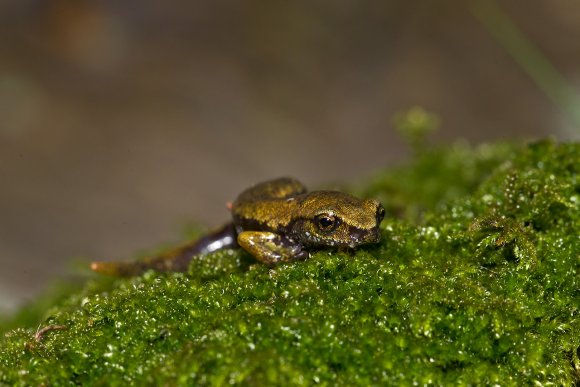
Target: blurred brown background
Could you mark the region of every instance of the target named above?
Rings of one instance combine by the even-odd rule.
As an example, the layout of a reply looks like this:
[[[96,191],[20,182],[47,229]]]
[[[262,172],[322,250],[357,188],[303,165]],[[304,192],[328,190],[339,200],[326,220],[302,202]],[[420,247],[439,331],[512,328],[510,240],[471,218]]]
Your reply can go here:
[[[281,175],[295,175],[311,186],[360,181],[373,171],[405,158],[405,147],[391,127],[393,113],[417,104],[439,115],[443,124],[436,141],[464,138],[474,142],[505,138],[531,138],[549,135],[564,139],[572,139],[574,123],[500,43],[477,6],[483,2],[458,1],[233,1],[158,1],[21,0],[0,2],[0,311],[6,312],[43,290],[50,280],[71,271],[72,258],[95,259],[130,258],[137,251],[181,240],[183,225],[195,222],[213,227],[228,217],[224,204],[250,183]],[[580,71],[580,3],[576,0],[486,1],[497,5],[542,53],[577,94]]]

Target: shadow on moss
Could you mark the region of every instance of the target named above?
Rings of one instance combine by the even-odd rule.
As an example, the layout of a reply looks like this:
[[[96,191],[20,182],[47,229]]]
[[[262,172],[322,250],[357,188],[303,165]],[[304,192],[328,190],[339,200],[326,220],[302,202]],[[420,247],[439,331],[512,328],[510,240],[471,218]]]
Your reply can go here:
[[[464,145],[422,153],[411,165],[378,175],[364,193],[381,198],[395,216],[382,223],[382,243],[351,253],[321,251],[306,261],[272,268],[255,264],[247,254],[229,250],[193,260],[188,274],[159,275],[151,272],[141,277],[105,283],[97,277],[79,292],[59,301],[45,313],[40,329],[50,327],[38,338],[36,326],[9,330],[0,346],[0,382],[10,384],[214,384],[412,384],[571,384],[578,381],[580,336],[579,215],[580,186],[577,176],[580,163],[579,145],[543,142],[519,149],[503,145],[470,148]]]

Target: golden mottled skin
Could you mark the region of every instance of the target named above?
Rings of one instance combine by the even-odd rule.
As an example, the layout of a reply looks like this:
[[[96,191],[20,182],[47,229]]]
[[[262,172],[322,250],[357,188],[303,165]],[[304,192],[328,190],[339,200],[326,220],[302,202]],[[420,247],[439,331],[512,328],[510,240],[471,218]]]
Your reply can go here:
[[[381,206],[379,202],[372,199],[362,200],[345,193],[334,191],[315,191],[308,194],[301,195],[296,198],[296,216],[304,218],[312,218],[322,212],[333,213],[338,215],[347,223],[351,226],[362,229],[371,230],[377,227],[377,209]]]
[[[236,218],[240,220],[245,219],[267,224],[270,229],[276,229],[280,226],[289,224],[293,216],[292,210],[294,207],[293,198],[301,194],[306,193],[306,187],[296,180],[289,178],[280,178],[252,186],[241,193],[234,202],[232,206],[232,216],[236,225]]]
[[[384,215],[384,209],[378,201],[371,199],[362,200],[351,195],[336,191],[318,191],[308,192],[302,184],[292,178],[281,178],[259,184],[243,192],[233,204],[232,214],[238,235],[237,239],[240,246],[251,253],[258,259],[266,263],[274,263],[303,258],[309,254],[303,249],[330,246],[344,246],[355,247],[361,244],[378,242],[380,238],[379,225]],[[320,227],[320,218],[330,219],[333,223],[327,228]],[[283,238],[275,238],[267,233],[275,234]],[[272,247],[276,240],[276,248]]]
[[[336,191],[318,191],[308,192],[300,182],[291,178],[280,178],[255,185],[242,192],[230,206],[233,221],[221,228],[197,241],[192,242],[157,257],[134,263],[121,263],[96,262],[91,265],[93,270],[112,275],[135,275],[149,269],[160,271],[183,271],[187,269],[189,262],[194,255],[208,253],[219,249],[239,246],[251,254],[260,261],[269,264],[291,261],[308,258],[310,249],[335,246],[340,247],[353,247],[368,243],[377,243],[380,239],[379,225],[384,216],[384,208],[378,201],[371,199],[360,199],[348,194]]]

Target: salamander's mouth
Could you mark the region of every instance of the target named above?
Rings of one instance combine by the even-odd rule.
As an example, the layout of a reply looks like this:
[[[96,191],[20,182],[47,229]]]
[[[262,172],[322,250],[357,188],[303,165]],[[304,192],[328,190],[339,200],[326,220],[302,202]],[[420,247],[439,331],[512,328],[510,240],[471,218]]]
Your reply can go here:
[[[349,247],[355,247],[359,245],[364,244],[376,243],[380,242],[380,231],[378,227],[369,230],[357,229],[350,230],[350,240],[348,244]]]

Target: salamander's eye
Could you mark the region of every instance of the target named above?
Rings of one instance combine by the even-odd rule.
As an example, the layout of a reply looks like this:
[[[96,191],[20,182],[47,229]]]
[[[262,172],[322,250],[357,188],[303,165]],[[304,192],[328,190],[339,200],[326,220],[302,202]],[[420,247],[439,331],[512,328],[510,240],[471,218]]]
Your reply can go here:
[[[334,230],[338,224],[338,220],[335,216],[327,214],[320,214],[322,215],[318,215],[315,219],[315,223],[319,230],[325,232],[329,232]]]
[[[385,210],[383,206],[379,204],[379,206],[377,210],[376,216],[377,220],[377,223],[379,223],[384,219],[385,215]]]

